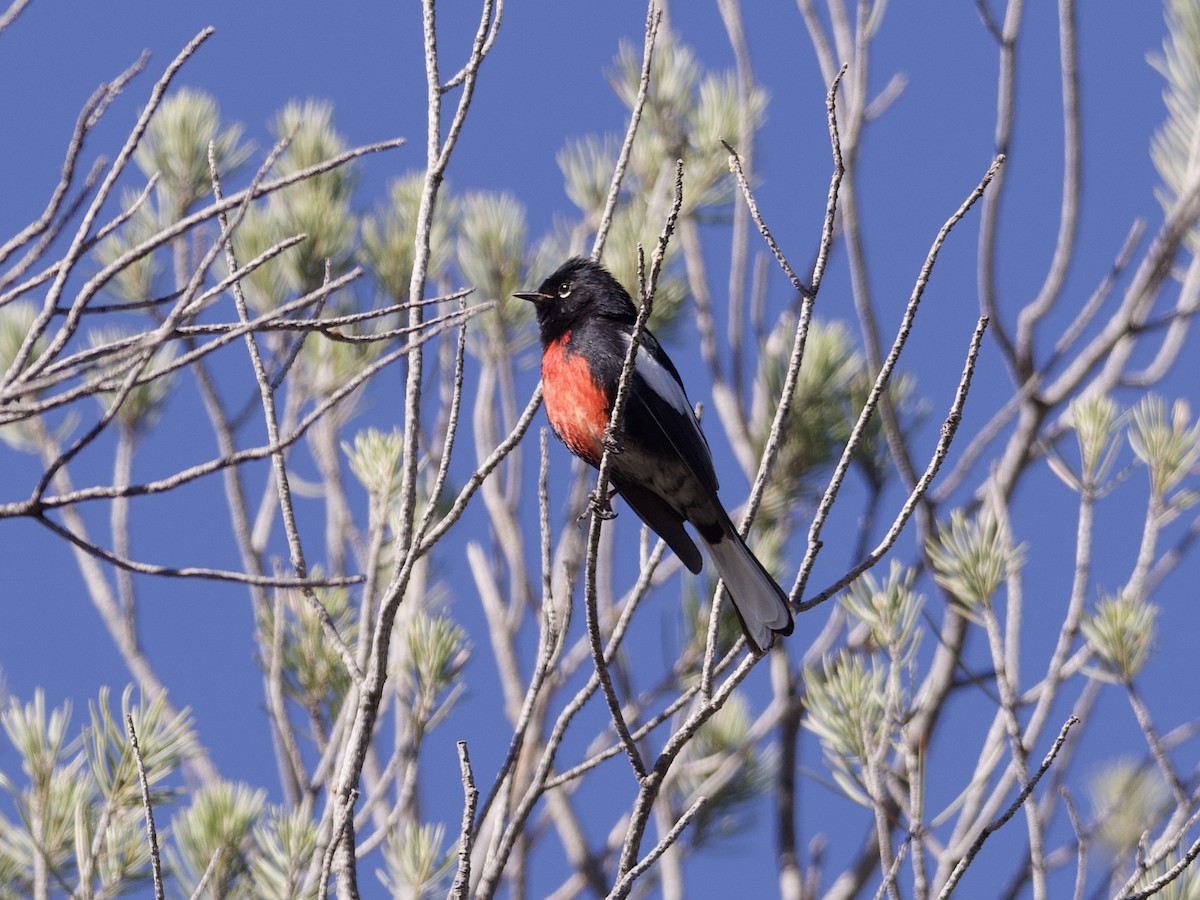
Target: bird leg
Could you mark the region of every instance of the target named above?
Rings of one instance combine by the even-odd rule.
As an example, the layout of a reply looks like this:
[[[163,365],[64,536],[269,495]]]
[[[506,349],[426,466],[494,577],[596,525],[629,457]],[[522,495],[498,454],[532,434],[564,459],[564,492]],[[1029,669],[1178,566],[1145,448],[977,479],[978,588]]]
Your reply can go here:
[[[617,491],[610,488],[603,496],[594,490],[588,493],[588,503],[584,511],[579,518],[580,523],[590,515],[594,513],[604,520],[610,520],[615,518],[617,514],[613,509],[611,503],[612,497],[616,495]]]

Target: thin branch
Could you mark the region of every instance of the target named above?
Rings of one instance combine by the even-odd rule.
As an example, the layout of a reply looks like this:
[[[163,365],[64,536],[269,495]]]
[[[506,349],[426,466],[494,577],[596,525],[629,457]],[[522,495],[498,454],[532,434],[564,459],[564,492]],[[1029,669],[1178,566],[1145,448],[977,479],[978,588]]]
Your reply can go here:
[[[540,381],[525,409],[510,433],[495,449],[489,457],[471,475],[450,508],[436,526],[432,527],[418,549],[418,556],[426,554],[462,515],[474,494],[483,482],[499,464],[519,443],[524,436],[540,406],[542,398],[542,388]]]
[[[324,900],[328,893],[328,886],[331,875],[334,859],[343,836],[353,823],[354,808],[359,796],[358,788],[351,788],[348,792],[344,803],[333,805],[337,809],[333,833],[323,854],[318,893],[319,900]]]
[[[1003,165],[1003,155],[996,157],[983,178],[963,203],[942,226],[934,240],[919,274],[889,354],[880,368],[862,411],[853,429],[811,523],[807,550],[791,592],[792,603],[797,603],[803,595],[806,583],[822,544],[820,538],[821,532],[872,413],[880,401],[909,334],[922,296],[942,246],[953,228],[984,193],[988,185]],[[909,498],[920,498],[928,484],[923,475],[914,485]],[[983,318],[977,326],[974,345],[988,321]],[[969,373],[964,380],[969,383]],[[964,385],[960,381],[960,393]]]
[[[387,680],[394,622],[408,590],[414,568],[423,554],[424,542],[414,538],[414,530],[420,458],[423,351],[418,343],[407,352],[404,399],[403,446],[400,469],[400,485],[396,501],[395,558],[389,583],[383,594],[372,632],[366,676],[357,699],[335,778],[332,802],[328,806],[322,828],[348,814],[347,799],[356,792],[369,752]],[[465,68],[458,105],[444,140],[442,136],[442,87],[438,71],[438,50],[434,0],[422,0],[422,30],[426,80],[426,167],[415,224],[413,264],[409,282],[409,299],[414,302],[425,296],[434,212],[445,173],[472,101],[478,73],[495,37],[490,24],[494,10],[498,22],[503,0],[484,0],[480,22]],[[352,833],[338,875],[351,892],[355,877]],[[344,836],[339,829],[330,835],[324,854],[332,854]],[[408,325],[421,325],[421,307],[409,309]],[[320,839],[313,860],[323,853]]]
[[[913,845],[913,834],[909,833],[895,855],[881,883],[874,896],[874,900],[881,900],[886,895],[893,893],[896,888],[896,880],[907,849]]]
[[[1065,786],[1060,786],[1059,791],[1068,815],[1069,820],[1076,837],[1077,846],[1076,863],[1076,875],[1073,900],[1083,900],[1085,893],[1087,870],[1087,838],[1084,828],[1073,799]]]
[[[285,626],[284,595],[282,591],[275,591],[273,605],[271,643],[266,676],[267,709],[272,721],[281,756],[280,766],[284,789],[289,801],[293,805],[299,802],[301,792],[311,796],[314,787],[306,776],[306,769],[296,735],[288,714],[284,688],[284,636]]]
[[[149,52],[143,52],[139,59],[110,83],[101,85],[85,103],[77,119],[61,169],[60,177],[42,214],[0,247],[0,263],[4,262],[16,250],[49,229],[60,209],[73,180],[78,158],[88,133],[98,122],[114,99],[131,79],[142,71],[149,60]],[[0,278],[0,288],[6,286],[30,265],[45,247],[44,243],[36,247],[21,261]],[[0,19],[0,32],[8,24]],[[24,6],[19,0],[15,7]],[[93,170],[93,175],[98,174],[98,168]],[[70,218],[70,212],[64,219]]]
[[[469,894],[472,845],[474,830],[474,820],[478,795],[470,763],[466,741],[458,741],[457,746],[464,793],[464,805],[460,830],[458,858],[458,867],[449,896],[458,900],[466,900]]]
[[[137,768],[142,802],[146,820],[147,841],[149,845],[154,891],[156,900],[163,900],[164,894],[161,867],[161,861],[151,799],[149,783],[140,747],[138,741],[132,714],[127,714],[126,719],[127,731]]]
[[[156,347],[150,347],[143,351],[110,401],[103,415],[48,466],[33,493],[33,498],[40,498],[48,487],[55,473],[101,435],[134,388],[136,379],[152,361]],[[234,219],[223,226],[219,237],[207,251],[192,275],[182,296],[155,333],[164,339],[189,314],[192,300],[199,291],[207,271],[220,251],[222,244],[240,224],[249,206],[249,192],[246,202],[238,208]],[[75,311],[82,308],[84,301],[82,297],[76,301],[65,323],[59,330],[49,348],[26,368],[19,380],[23,381],[44,367],[58,353],[51,348],[61,340],[65,342],[65,335],[73,331],[80,317]],[[46,308],[52,310],[58,296],[52,287]],[[259,182],[267,170],[262,169],[254,181]],[[199,36],[193,43],[198,46]]]
[[[30,359],[33,350],[48,326],[69,274],[86,249],[85,241],[103,205],[135,150],[174,77],[187,61],[212,34],[215,29],[208,27],[197,34],[175,58],[155,85],[144,109],[82,219],[52,286],[47,293],[43,306],[0,382],[7,388],[19,377],[22,381],[37,374],[49,361],[55,358],[75,332],[86,297],[78,299],[63,324],[38,359]]]
[[[759,211],[738,156],[728,144],[724,144],[730,155],[729,166],[741,190],[750,215],[781,266],[802,298],[791,354],[779,400],[739,530],[745,536],[761,502],[772,466],[783,441],[784,431],[793,403],[816,298],[823,276],[832,239],[840,185],[845,171],[837,122],[837,93],[845,66],[832,81],[826,96],[827,118],[833,158],[833,172],[831,177],[817,258],[809,286],[802,284],[774,240]],[[714,596],[701,676],[702,696],[711,697],[717,633],[722,592],[718,591]],[[739,652],[743,641],[740,637],[733,650]]]
[[[653,573],[665,554],[666,544],[660,539],[646,566],[638,583],[624,600],[624,607],[615,627],[605,654],[606,660],[610,661],[614,658],[633,611],[649,589]],[[624,748],[620,741],[595,753],[573,767],[547,779],[544,785],[544,790],[550,790],[578,778],[603,762],[620,754]],[[635,743],[642,740],[688,705],[699,691],[698,685],[694,684],[682,692],[660,712],[646,720],[630,734]],[[598,681],[586,686],[576,699],[586,699],[598,687]]]
[[[35,497],[18,503],[0,504],[0,518],[29,515],[36,516],[49,509],[63,507],[90,500],[111,499],[117,496],[149,495],[168,491],[184,482],[250,461],[266,458],[278,450],[294,444],[327,412],[368,381],[377,373],[408,353],[416,344],[425,342],[457,323],[492,308],[493,304],[480,304],[448,316],[435,328],[433,319],[423,324],[428,328],[415,339],[381,357],[331,393],[275,445],[267,445],[231,453],[191,467],[167,478],[119,489],[111,487],[92,487],[40,498]],[[308,581],[316,586],[323,583],[318,581]],[[240,331],[228,339],[240,336]],[[289,586],[279,582],[276,586]],[[298,586],[298,581],[289,585]]]
[[[1180,876],[1200,854],[1200,838],[1197,838],[1190,846],[1181,859],[1161,876],[1148,884],[1141,890],[1134,893],[1128,893],[1124,891],[1118,895],[1118,900],[1144,900],[1159,893],[1162,889]]]
[[[557,621],[554,612],[551,565],[551,542],[548,485],[549,459],[548,434],[544,428],[540,435],[540,458],[538,484],[539,506],[539,528],[541,535],[542,613],[539,631],[539,647],[537,661],[518,716],[506,756],[499,769],[480,816],[480,821],[486,819],[494,800],[506,784],[523,748],[538,697],[552,668],[560,657],[571,614],[570,601],[564,603],[562,621]]]
[[[804,283],[796,274],[775,240],[773,235],[764,222],[748,182],[738,152],[726,141],[721,138],[721,143],[729,155],[729,167],[741,191],[752,218],[775,258],[799,294],[806,296],[811,293],[811,286]]]
[[[981,211],[978,245],[977,283],[981,313],[993,320],[998,343],[1006,365],[1016,384],[1024,381],[1027,373],[1022,373],[1008,329],[998,318],[995,277],[995,263],[999,214],[1005,186],[1005,173],[1000,171],[995,191],[986,197]],[[1023,6],[1023,2],[1009,2],[1007,6],[1005,20],[997,37],[999,52],[999,63],[994,144],[1000,156],[1006,154],[1010,147],[1013,127],[1017,36],[1020,28]],[[985,23],[991,24],[990,17],[984,17]]]
[[[0,14],[0,34],[11,25],[21,13],[31,0],[14,0],[4,14]]]
[[[204,896],[204,892],[217,869],[217,865],[223,854],[222,849],[218,848],[213,854],[208,863],[205,870],[190,897],[190,900],[199,900]]]
[[[46,367],[40,377],[27,383],[23,388],[30,393],[42,392],[103,362],[110,371],[114,361],[106,356],[119,359],[117,351],[140,350],[147,341],[158,343],[158,328],[89,347],[60,358]],[[247,264],[199,295],[193,303],[197,310],[205,307],[237,280],[249,274],[281,253],[307,239],[307,235],[299,234],[279,241]],[[84,314],[125,313],[175,302],[184,295],[182,289],[164,297],[139,303],[124,303],[90,306]],[[270,330],[275,318],[317,301],[317,291],[295,301],[277,307],[255,320],[254,325],[263,325],[263,330]],[[212,333],[220,334],[242,326],[246,323],[212,326],[180,325],[170,337]],[[32,412],[44,412],[52,406],[41,405],[24,407]]]
[[[1162,777],[1170,788],[1177,807],[1181,810],[1189,809],[1192,802],[1184,785],[1167,754],[1149,711],[1132,681],[1125,682],[1126,693],[1136,719],[1146,739],[1148,746]],[[1139,591],[1131,596],[1144,596]]]
[[[707,802],[708,798],[701,794],[668,832],[647,855],[620,878],[608,895],[609,900],[617,900],[628,896],[636,880],[642,875],[678,840],[682,833]]]
[[[951,894],[968,867],[973,861],[987,839],[1009,821],[1023,805],[1048,770],[1064,744],[1071,728],[1078,723],[1079,719],[1072,715],[1066,721],[1060,730],[1059,734],[1039,767],[1008,808],[997,818],[985,826],[967,851],[955,867],[939,895],[938,900],[946,900]]]
[[[494,844],[489,850],[485,869],[475,895],[482,900],[488,900],[496,890],[501,872],[538,799],[551,787],[561,782],[550,778],[556,756],[570,723],[599,687],[599,677],[594,666],[590,678],[560,712],[544,744],[542,754],[527,788],[507,826],[497,829]],[[660,540],[642,572],[638,582],[625,600],[624,607],[611,633],[605,656],[606,661],[612,661],[619,649],[633,615],[649,588],[655,571],[666,549],[665,542]],[[657,721],[643,726],[634,736],[639,739],[681,709],[695,695],[696,686],[685,691]],[[609,755],[617,755],[625,746],[619,743]]]
[[[364,582],[364,576],[347,576],[316,579],[303,579],[266,576],[200,567],[172,567],[149,564],[121,557],[94,544],[40,513],[32,514],[33,519],[88,554],[125,570],[146,575],[214,580],[266,587],[298,589],[306,587],[345,587]]]
[[[1120,306],[1107,320],[1104,327],[1075,357],[1063,372],[1042,391],[1042,401],[1052,407],[1064,401],[1096,367],[1104,366],[1101,375],[1089,389],[1110,389],[1131,350],[1130,337],[1140,326],[1163,282],[1170,276],[1173,263],[1184,241],[1200,215],[1200,175],[1184,186],[1134,274]]]
[[[944,475],[936,490],[931,493],[931,501],[935,506],[939,505],[957,489],[970,473],[983,452],[1040,389],[1049,371],[1063,358],[1101,309],[1130,262],[1144,231],[1144,220],[1136,220],[1131,227],[1112,265],[1055,345],[1052,355],[1010,398],[975,435],[963,450],[957,463],[951,471]]]
[[[1059,40],[1063,109],[1063,140],[1064,166],[1058,235],[1050,267],[1038,296],[1020,312],[1017,321],[1015,355],[1021,372],[1028,373],[1034,370],[1034,334],[1036,325],[1050,310],[1060,296],[1074,251],[1078,229],[1081,173],[1081,139],[1075,4],[1074,0],[1059,0]]]
[[[600,223],[598,227],[591,255],[592,259],[598,261],[601,257],[619,197],[620,187],[626,170],[646,99],[648,94],[654,49],[662,12],[657,6],[657,0],[650,0],[647,11],[642,65],[638,93],[632,109],[629,123],[613,174]]]
[[[279,505],[293,569],[300,580],[307,580],[308,569],[293,509],[286,460],[282,450],[270,456]],[[254,333],[248,331],[244,337],[260,396],[265,427],[269,444],[279,444],[279,425],[274,393]],[[310,587],[301,587],[300,591],[318,618],[330,644],[338,655],[355,685],[361,688],[363,677],[352,651],[343,640],[327,610]],[[238,263],[232,240],[232,233],[226,213],[221,213],[218,218],[224,239],[223,246],[228,271],[237,271]],[[209,141],[208,158],[214,198],[219,202],[222,197],[220,175],[217,169],[215,142]],[[230,285],[239,320],[244,323],[250,319],[248,305],[239,280]],[[279,141],[263,162],[260,172],[265,174],[289,145],[295,133],[294,128],[292,133]]]
[[[652,256],[649,274],[643,278],[643,261],[639,253],[639,308],[618,382],[609,421],[604,437],[596,484],[592,497],[592,514],[585,561],[585,608],[592,655],[617,733],[625,745],[632,767],[640,780],[646,773],[636,746],[631,739],[610,679],[601,639],[596,602],[596,563],[602,522],[612,516],[607,497],[611,468],[620,449],[625,409],[631,392],[634,366],[653,304],[653,299],[667,245],[672,234],[683,202],[683,161],[677,161],[674,200]]]
[[[701,726],[711,718],[725,703],[732,692],[750,672],[759,659],[753,655],[746,655],[708,701],[701,704],[666,742],[655,763],[654,767],[642,783],[630,814],[618,863],[618,873],[622,875],[637,864],[637,852],[655,803],[668,772],[682,750],[689,743]]]
[[[405,144],[407,140],[399,138],[356,147],[290,174],[232,194],[223,202],[211,204],[183,218],[153,235],[138,245],[131,248],[103,268],[82,287],[74,306],[82,314],[81,298],[85,301],[105,286],[116,274],[160,247],[191,231],[198,225],[213,218],[222,212],[237,208],[245,202],[269,195],[286,187],[335,169],[365,155],[397,148]],[[55,277],[65,268],[69,270],[74,263],[66,258],[51,265],[34,277],[0,295],[0,306]],[[90,240],[87,246],[92,246],[96,240]]]

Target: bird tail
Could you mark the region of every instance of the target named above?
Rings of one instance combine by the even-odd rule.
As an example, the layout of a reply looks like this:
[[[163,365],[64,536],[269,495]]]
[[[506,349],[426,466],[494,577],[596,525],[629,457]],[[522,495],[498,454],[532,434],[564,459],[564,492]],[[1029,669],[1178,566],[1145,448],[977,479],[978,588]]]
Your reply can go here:
[[[776,634],[785,636],[792,633],[794,625],[793,617],[785,594],[741,538],[726,514],[722,514],[721,530],[718,539],[710,542],[705,535],[701,536],[726,587],[739,617],[745,635],[755,651],[761,653],[772,645]]]

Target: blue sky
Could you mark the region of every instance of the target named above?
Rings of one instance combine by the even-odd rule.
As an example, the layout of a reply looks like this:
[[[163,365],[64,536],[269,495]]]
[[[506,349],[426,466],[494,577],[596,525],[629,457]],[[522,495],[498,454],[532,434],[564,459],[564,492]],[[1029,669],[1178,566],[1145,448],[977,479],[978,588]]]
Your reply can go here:
[[[0,233],[10,235],[39,213],[54,183],[77,111],[96,85],[126,68],[145,47],[154,53],[147,72],[126,91],[88,143],[85,159],[115,154],[159,72],[185,43],[206,24],[217,30],[176,82],[212,93],[226,119],[242,122],[261,152],[271,143],[264,123],[291,98],[319,97],[335,103],[335,123],[351,145],[405,135],[409,146],[362,162],[359,206],[373,208],[388,179],[424,164],[424,80],[417,4],[285,4],[34,3],[0,38],[0,168],[5,174]],[[884,335],[891,335],[935,231],[985,172],[994,151],[996,52],[971,3],[890,4],[872,54],[873,90],[902,72],[908,87],[869,131],[861,152],[859,180],[872,285]],[[570,207],[554,157],[570,136],[624,130],[626,113],[605,79],[622,38],[640,45],[644,8],[640,3],[539,2],[507,6],[496,50],[483,67],[474,106],[448,174],[454,189],[510,190],[527,207],[530,235],[539,235]],[[1080,61],[1083,97],[1084,191],[1078,253],[1057,318],[1063,328],[1105,272],[1135,217],[1161,223],[1148,141],[1164,114],[1161,77],[1145,62],[1166,35],[1159,6],[1122,2],[1080,10]],[[264,725],[245,593],[233,587],[142,581],[143,637],[177,703],[190,705],[224,776],[275,789],[274,765]],[[52,702],[74,697],[78,714],[100,684],[122,685],[129,678],[87,600],[67,547],[31,523],[0,524],[6,586],[1,590],[0,666],[7,689],[24,700],[40,684]],[[803,267],[815,251],[829,175],[823,84],[796,6],[771,2],[744,11],[758,79],[770,94],[767,123],[758,144],[759,202],[778,240]],[[1008,165],[998,270],[999,292],[1011,317],[1040,287],[1053,248],[1061,180],[1060,104],[1055,10],[1048,3],[1027,5],[1018,76],[1018,126]],[[917,454],[928,452],[951,397],[978,308],[975,285],[976,214],[953,233],[930,286],[904,366],[917,374],[932,413]],[[1014,519],[1027,548],[1027,591],[1045,591],[1050,617],[1040,636],[1036,600],[1030,600],[1029,653],[1043,660],[1056,634],[1059,598],[1069,584],[1074,497],[1041,466],[1023,486],[1014,503]],[[1195,633],[1197,614],[1189,588],[1200,572],[1193,558],[1163,586],[1162,651],[1147,676],[1146,691],[1200,680],[1196,655],[1173,635]],[[688,863],[687,873],[718,896],[734,885],[754,896],[775,891],[768,809],[764,804],[756,833],[737,841],[734,852]],[[137,557],[162,563],[232,564],[228,542],[180,551],[179,537],[189,531],[175,501],[148,504],[134,542]],[[436,736],[447,751],[429,768],[429,794],[451,793],[444,815],[455,822],[458,784],[452,741],[466,737],[482,773],[489,769],[486,728],[489,698],[479,693]],[[1115,550],[1098,558],[1097,585],[1116,588],[1131,566],[1145,488],[1138,472],[1106,502],[1103,536]],[[674,4],[670,25],[712,71],[733,65],[715,4]],[[170,470],[183,458],[206,457],[212,439],[184,406],[164,419],[170,437],[140,461],[146,476]],[[1121,698],[1102,702],[1086,757],[1143,752]],[[1006,397],[1009,386],[997,351],[985,346],[963,429],[970,435]],[[474,28],[474,4],[444,3],[442,53],[446,70],[456,65]],[[836,251],[819,302],[820,315],[853,320],[845,258]],[[25,496],[34,462],[0,447],[0,502]],[[805,783],[802,796],[805,835],[847,813],[824,789]],[[703,370],[689,355],[695,337],[684,332],[669,347],[695,401],[708,399]],[[1194,339],[1162,391],[1194,398],[1199,368]],[[1191,716],[1186,698],[1163,696],[1154,710],[1170,726]],[[812,582],[821,587],[847,562],[833,540]],[[399,418],[398,402],[378,394],[368,418],[382,425]],[[714,274],[725,264],[727,233],[710,231]],[[789,299],[785,280],[774,271],[770,302],[780,306]],[[103,450],[76,477],[106,477]],[[533,895],[557,885],[561,872],[533,878]],[[852,533],[853,512],[831,522],[834,536]],[[202,512],[211,483],[184,492]],[[479,622],[464,589],[455,614]],[[733,475],[722,479],[727,498],[745,494]],[[751,690],[761,695],[767,679],[764,669],[751,676]],[[717,445],[718,469],[734,472],[724,447]],[[819,754],[806,739],[805,764],[819,767]],[[400,375],[380,380],[399,397]],[[12,756],[0,747],[0,769],[9,770]],[[830,847],[831,867],[847,848]],[[645,628],[665,619],[657,607]],[[801,619],[794,642],[810,630]],[[950,714],[972,715],[961,703]]]

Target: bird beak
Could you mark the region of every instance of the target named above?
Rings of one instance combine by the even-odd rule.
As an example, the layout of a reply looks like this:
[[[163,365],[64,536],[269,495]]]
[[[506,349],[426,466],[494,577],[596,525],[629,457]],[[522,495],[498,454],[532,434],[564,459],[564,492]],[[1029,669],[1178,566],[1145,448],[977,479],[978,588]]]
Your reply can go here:
[[[513,296],[519,299],[535,303],[547,300],[552,299],[549,295],[536,291],[519,291],[513,293]]]

